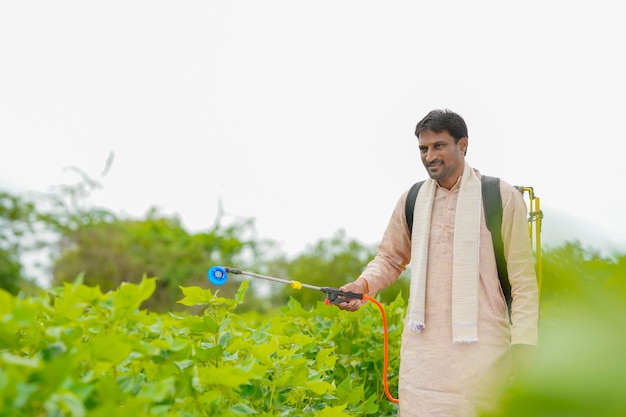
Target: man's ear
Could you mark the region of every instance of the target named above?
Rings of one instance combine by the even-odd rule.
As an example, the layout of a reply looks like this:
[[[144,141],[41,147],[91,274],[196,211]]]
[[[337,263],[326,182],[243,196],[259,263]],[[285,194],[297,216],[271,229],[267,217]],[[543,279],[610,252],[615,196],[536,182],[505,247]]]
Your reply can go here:
[[[464,156],[467,154],[468,144],[468,137],[464,137],[460,139],[459,140],[458,145]]]

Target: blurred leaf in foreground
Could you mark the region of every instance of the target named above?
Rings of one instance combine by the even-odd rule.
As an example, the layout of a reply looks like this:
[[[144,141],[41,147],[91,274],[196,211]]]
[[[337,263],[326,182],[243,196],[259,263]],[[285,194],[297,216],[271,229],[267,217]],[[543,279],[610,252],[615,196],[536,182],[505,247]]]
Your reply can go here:
[[[561,298],[558,308],[559,317],[551,318],[549,325],[542,327],[545,331],[541,333],[537,365],[515,383],[504,399],[503,408],[498,416],[517,417],[549,416],[604,417],[622,417],[626,415],[626,298],[623,292],[610,289],[598,282],[591,282],[580,287],[581,291],[574,296]]]

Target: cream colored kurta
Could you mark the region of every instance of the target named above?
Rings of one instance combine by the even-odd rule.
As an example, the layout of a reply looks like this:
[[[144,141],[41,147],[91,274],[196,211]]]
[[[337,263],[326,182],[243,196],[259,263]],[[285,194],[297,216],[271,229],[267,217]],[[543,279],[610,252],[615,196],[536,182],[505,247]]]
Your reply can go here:
[[[399,416],[404,417],[474,416],[476,407],[493,407],[493,389],[504,386],[509,378],[511,367],[510,344],[537,344],[538,295],[535,270],[528,232],[527,209],[520,192],[501,180],[501,191],[503,203],[503,241],[512,290],[512,325],[509,324],[506,303],[500,286],[491,236],[486,226],[483,212],[481,223],[478,342],[468,344],[453,344],[451,315],[453,247],[456,206],[460,181],[450,190],[437,186],[432,214],[426,284],[425,329],[419,334],[405,327],[402,339],[399,390]],[[369,280],[371,294],[394,283],[410,261],[411,250],[404,210],[407,192],[398,201],[375,257],[361,275]]]

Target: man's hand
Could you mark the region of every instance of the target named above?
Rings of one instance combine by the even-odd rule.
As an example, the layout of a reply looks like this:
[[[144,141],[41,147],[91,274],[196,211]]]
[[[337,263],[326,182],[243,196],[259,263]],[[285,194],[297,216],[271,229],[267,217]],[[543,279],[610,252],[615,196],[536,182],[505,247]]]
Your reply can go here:
[[[341,291],[348,292],[352,292],[356,293],[365,294],[367,289],[367,285],[364,279],[359,278],[353,282],[345,285],[340,288]],[[337,304],[340,309],[348,311],[355,311],[359,309],[361,305],[367,302],[366,300],[350,299],[349,301]]]

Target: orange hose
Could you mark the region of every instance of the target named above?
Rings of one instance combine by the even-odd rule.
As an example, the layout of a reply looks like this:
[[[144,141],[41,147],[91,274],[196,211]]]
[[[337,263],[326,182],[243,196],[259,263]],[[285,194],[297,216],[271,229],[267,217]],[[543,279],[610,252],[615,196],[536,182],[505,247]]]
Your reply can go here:
[[[387,371],[388,367],[388,332],[386,314],[384,308],[380,302],[372,297],[371,297],[363,293],[363,299],[366,300],[371,301],[376,304],[380,311],[382,315],[384,338],[384,354],[383,377],[383,381],[385,393],[387,397],[390,401],[395,403],[399,403],[399,400],[393,397],[389,391]]]

